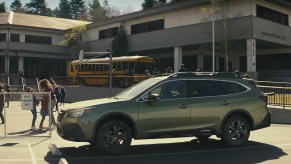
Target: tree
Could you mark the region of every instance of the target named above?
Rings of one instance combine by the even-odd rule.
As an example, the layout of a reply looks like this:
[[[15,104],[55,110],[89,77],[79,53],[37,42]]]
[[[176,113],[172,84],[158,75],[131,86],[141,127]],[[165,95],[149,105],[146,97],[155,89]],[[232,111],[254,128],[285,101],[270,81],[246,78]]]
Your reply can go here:
[[[78,53],[80,50],[82,45],[79,43],[80,39],[78,38],[82,37],[83,32],[87,29],[86,26],[86,24],[82,24],[79,26],[73,27],[72,29],[63,35],[63,40],[58,44],[62,45],[66,45],[67,44],[73,48],[74,52],[73,54],[78,54]],[[84,46],[83,44],[83,48],[84,50]],[[72,56],[75,57],[77,56]]]
[[[144,0],[144,3],[142,5],[143,10],[155,7],[158,7],[163,5],[167,3],[167,0]]]
[[[28,11],[26,11],[27,13],[39,15],[48,16],[52,16],[52,12],[51,9],[47,8],[47,2],[46,4],[45,0],[31,0],[31,2],[26,4],[25,7],[27,7]]]
[[[5,2],[1,2],[3,3],[0,3],[0,13],[2,13],[6,12],[6,6]]]
[[[217,20],[215,22],[216,39],[215,37],[216,42],[215,46],[215,50],[222,53],[225,53],[226,65],[226,71],[228,72],[233,68],[229,68],[228,65],[229,61],[232,61],[231,56],[232,58],[231,53],[235,52],[242,51],[243,47],[237,40],[235,41],[230,41],[232,42],[229,41],[233,39],[231,37],[229,34],[229,28],[232,28],[227,26],[228,25],[228,21],[227,20],[232,17],[235,17],[241,15],[241,13],[237,13],[231,12],[232,7],[229,7],[229,4],[230,0],[215,0],[214,3],[214,9],[213,11],[212,7],[207,8],[201,8],[203,9],[201,10],[208,14],[200,21],[204,22],[208,22],[212,20],[212,12],[214,12],[215,18],[213,19]],[[206,45],[203,49],[209,49],[212,47],[210,47]],[[207,33],[211,36],[213,34]],[[205,29],[210,29],[206,27]],[[221,29],[217,32],[218,30],[216,29]]]
[[[21,4],[20,0],[15,0],[15,1],[11,3],[10,8],[11,10],[15,12],[22,13],[24,12],[24,9],[22,7],[22,2]]]
[[[144,3],[142,5],[143,10],[151,8],[155,7],[153,6],[158,2],[155,0],[144,0]]]
[[[81,20],[86,20],[89,18],[86,18],[86,13],[87,15],[86,10],[87,10],[85,4],[84,0],[71,0],[70,3],[70,13],[72,17],[72,19]]]
[[[128,51],[128,45],[126,31],[124,29],[123,25],[120,25],[119,30],[117,34],[114,38],[112,42],[112,46],[113,56],[122,56],[127,55]]]
[[[171,3],[182,1],[186,1],[184,0],[171,0],[170,3]]]
[[[56,8],[53,12],[56,17],[62,18],[71,19],[72,17],[70,13],[70,5],[68,0],[60,0],[59,7]]]
[[[89,2],[89,17],[90,21],[96,22],[97,21],[102,20],[106,18],[106,14],[104,8],[100,5],[99,0],[91,0],[93,1]]]

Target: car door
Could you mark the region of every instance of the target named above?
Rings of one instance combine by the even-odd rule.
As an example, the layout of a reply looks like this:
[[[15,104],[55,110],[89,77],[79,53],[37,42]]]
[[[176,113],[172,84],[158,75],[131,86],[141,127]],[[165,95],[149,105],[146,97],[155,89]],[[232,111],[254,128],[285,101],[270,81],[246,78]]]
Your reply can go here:
[[[197,129],[206,128],[210,129],[215,128],[220,125],[221,122],[226,113],[231,110],[235,102],[235,96],[231,94],[228,94],[228,90],[225,86],[223,81],[213,80],[190,80],[190,91],[189,96],[190,94],[191,108],[191,129]]]
[[[169,133],[171,134],[178,131],[189,130],[190,126],[190,102],[188,97],[186,94],[186,80],[177,80],[175,81],[170,81],[162,84],[156,87],[143,96],[142,101],[139,102],[139,122],[141,133],[148,134],[148,135],[156,133]],[[153,101],[149,101],[148,98],[150,95],[154,95],[158,98]]]

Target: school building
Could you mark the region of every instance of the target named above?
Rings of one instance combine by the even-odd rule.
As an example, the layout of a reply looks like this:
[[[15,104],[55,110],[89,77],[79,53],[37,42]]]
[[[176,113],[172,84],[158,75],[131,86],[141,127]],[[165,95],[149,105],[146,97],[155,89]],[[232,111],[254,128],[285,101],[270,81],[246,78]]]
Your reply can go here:
[[[204,71],[212,71],[212,19],[212,5],[211,0],[185,0],[180,2],[167,4],[156,8],[144,10],[98,22],[84,22],[57,18],[14,13],[0,13],[0,73],[16,73],[24,69],[26,78],[62,76],[66,75],[69,60],[77,59],[79,50],[82,49],[86,52],[105,51],[112,48],[112,40],[117,33],[121,25],[126,29],[129,55],[144,55],[158,58],[162,68],[172,67],[173,71],[178,71],[180,64],[184,64],[189,71],[200,69]],[[225,5],[215,5],[214,9],[215,57],[215,71],[232,71],[237,68],[242,72],[246,72],[260,80],[291,81],[291,29],[290,25],[291,7],[291,0],[228,0]],[[86,24],[86,29],[78,39],[79,44],[71,44],[59,45],[64,34],[74,27]]]

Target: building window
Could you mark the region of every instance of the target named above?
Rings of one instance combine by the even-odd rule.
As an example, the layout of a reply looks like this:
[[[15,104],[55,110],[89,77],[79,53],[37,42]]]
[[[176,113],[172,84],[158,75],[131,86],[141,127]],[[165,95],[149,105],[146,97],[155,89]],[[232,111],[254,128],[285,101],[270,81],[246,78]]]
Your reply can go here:
[[[257,17],[258,17],[269,20],[275,22],[285,25],[289,25],[288,19],[288,15],[271,9],[258,5],[257,6]]]
[[[113,28],[102,30],[99,31],[99,39],[111,38],[112,37],[116,36],[118,32],[118,27],[115,27]]]
[[[148,32],[153,31],[160,30],[164,29],[164,19],[160,19],[162,20],[157,20],[149,22],[142,23],[140,24],[136,24],[131,26],[131,34],[135,34]]]
[[[40,44],[52,45],[52,38],[50,37],[41,36],[31,35],[25,35],[25,43],[29,43]]]
[[[5,42],[6,40],[6,33],[0,33],[0,42]]]
[[[13,42],[20,42],[20,35],[19,34],[11,33],[10,37],[10,41]]]

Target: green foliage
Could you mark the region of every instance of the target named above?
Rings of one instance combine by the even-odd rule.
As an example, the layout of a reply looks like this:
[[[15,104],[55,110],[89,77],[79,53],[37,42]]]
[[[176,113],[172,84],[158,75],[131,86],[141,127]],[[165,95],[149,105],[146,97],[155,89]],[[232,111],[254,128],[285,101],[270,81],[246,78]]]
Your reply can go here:
[[[144,0],[144,4],[143,2],[142,7],[145,11],[145,9],[153,8],[154,6],[157,2],[156,0]]]
[[[72,17],[70,13],[70,5],[68,0],[60,0],[59,7],[57,8],[53,11],[55,16],[61,18],[71,19]]]
[[[63,35],[63,40],[58,44],[62,45],[65,45],[71,42],[76,43],[77,43],[78,39],[78,38],[86,29],[86,25],[79,25],[81,26],[77,26],[73,28],[69,31]]]
[[[142,3],[142,7],[144,10],[147,9],[155,7],[158,7],[163,5],[167,3],[167,0],[144,0],[144,3]]]
[[[89,17],[90,21],[96,22],[97,21],[102,20],[106,18],[106,12],[102,6],[100,5],[99,0],[91,0],[93,1],[89,2]]]
[[[114,38],[112,42],[112,46],[113,56],[123,56],[128,54],[128,44],[126,32],[124,29],[123,25],[122,24],[119,28],[119,30],[117,34]]]
[[[2,13],[6,12],[6,6],[5,2],[1,2],[3,3],[0,3],[0,13]]]
[[[15,12],[16,11],[18,11],[22,9],[22,4],[20,0],[15,0],[15,1],[11,3],[10,8],[11,10]]]
[[[45,0],[31,0],[31,2],[26,4],[25,7],[27,7],[28,10],[26,12],[30,14],[33,14],[45,16],[52,16],[52,12],[50,8],[47,8],[47,2],[46,4]]]
[[[80,20],[84,20],[88,19],[86,17],[87,12],[86,14],[87,9],[85,5],[85,4],[84,0],[71,0],[70,3],[70,13],[72,17],[72,19]]]

